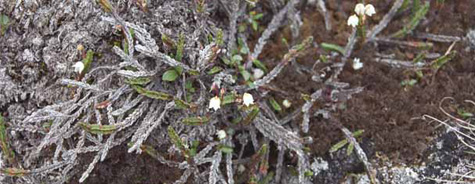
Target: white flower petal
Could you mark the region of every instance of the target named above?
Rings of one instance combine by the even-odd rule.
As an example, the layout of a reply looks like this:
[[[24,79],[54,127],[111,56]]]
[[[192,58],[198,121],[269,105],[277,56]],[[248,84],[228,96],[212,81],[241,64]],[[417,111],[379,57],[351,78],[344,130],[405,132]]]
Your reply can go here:
[[[371,16],[376,13],[374,6],[370,4],[369,4],[365,6],[364,10],[366,15]]]
[[[252,105],[250,104],[254,104],[254,100],[252,95],[248,93],[244,93],[243,96],[243,104],[247,106]]]
[[[363,63],[359,61],[361,60],[358,58],[354,58],[352,67],[353,67],[354,70],[358,70],[362,68],[363,67]]]
[[[84,66],[83,62],[79,61],[81,62],[76,62],[73,66],[75,72],[80,73],[83,71],[85,66]]]
[[[357,13],[355,14],[362,16],[360,15],[364,15],[365,11],[365,7],[364,4],[360,3],[359,3],[355,6],[355,10],[353,10]]]
[[[291,104],[291,102],[289,100],[285,99],[282,103],[285,108],[290,108]]]
[[[359,22],[359,18],[355,15],[353,15],[349,17],[347,23],[349,26],[355,27],[357,26]]]
[[[216,111],[220,108],[221,102],[220,98],[218,96],[214,96],[216,97],[211,98],[209,103],[209,107],[211,110],[211,108],[215,110]]]
[[[222,140],[222,139],[226,138],[227,135],[225,131],[223,130],[219,130],[218,132],[217,130],[217,134],[216,132],[218,139]]]
[[[263,71],[260,69],[253,69],[253,76],[255,80],[260,79],[263,75],[264,77],[264,71]]]

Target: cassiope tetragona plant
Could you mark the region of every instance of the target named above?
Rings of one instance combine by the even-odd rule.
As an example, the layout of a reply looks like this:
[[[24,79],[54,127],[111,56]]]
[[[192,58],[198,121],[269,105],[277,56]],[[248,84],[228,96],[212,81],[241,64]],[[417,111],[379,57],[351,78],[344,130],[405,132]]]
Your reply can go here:
[[[363,43],[365,39],[365,28],[366,16],[370,16],[370,17],[376,13],[376,11],[373,5],[369,4],[365,5],[361,3],[358,3],[355,7],[354,11],[355,11],[356,14],[349,17],[347,21],[347,24],[352,27],[357,28],[358,33],[362,38]]]

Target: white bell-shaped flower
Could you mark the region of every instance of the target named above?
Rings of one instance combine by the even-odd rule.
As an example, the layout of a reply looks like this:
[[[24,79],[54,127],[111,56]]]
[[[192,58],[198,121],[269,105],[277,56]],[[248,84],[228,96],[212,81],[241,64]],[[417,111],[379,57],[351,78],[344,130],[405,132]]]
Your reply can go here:
[[[84,70],[84,66],[85,67],[83,62],[79,61],[80,62],[76,62],[73,66],[75,72],[80,73]]]
[[[220,98],[218,96],[214,96],[216,97],[211,98],[209,103],[209,107],[211,110],[211,108],[215,110],[216,111],[220,108],[221,102]]]
[[[252,105],[250,104],[254,104],[254,100],[252,95],[248,93],[244,93],[243,96],[243,104],[247,106]]]
[[[358,3],[355,7],[354,11],[355,11],[356,14],[361,16],[365,14],[365,8],[364,4],[360,3]]]
[[[359,61],[361,60],[358,58],[354,58],[353,62],[353,66],[352,64],[354,70],[358,70],[362,68],[363,67],[363,63]]]
[[[364,7],[364,11],[366,15],[371,16],[376,13],[374,6],[370,4],[369,4]]]
[[[359,21],[359,20],[358,16],[354,15],[353,15],[349,17],[347,23],[349,26],[356,27],[358,25]]]
[[[218,130],[216,134],[218,138],[218,139],[222,140],[222,139],[226,138],[227,135],[225,131],[223,130],[219,130],[219,132]]]

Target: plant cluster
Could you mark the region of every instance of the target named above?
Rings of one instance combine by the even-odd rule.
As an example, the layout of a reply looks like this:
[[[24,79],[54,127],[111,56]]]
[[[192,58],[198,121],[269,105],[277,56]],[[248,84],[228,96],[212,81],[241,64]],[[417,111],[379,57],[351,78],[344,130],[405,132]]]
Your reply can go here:
[[[164,4],[173,8],[183,5],[191,9],[182,10],[193,15],[178,20],[168,17],[153,31],[147,24],[124,20],[119,7],[122,1],[96,0],[93,7],[96,11],[100,6],[104,14],[100,21],[110,27],[114,38],[109,46],[114,55],[114,60],[108,64],[99,63],[104,55],[94,51],[94,47],[77,44],[74,52],[79,53],[79,60],[68,66],[71,75],[59,79],[67,94],[67,99],[41,107],[15,123],[12,128],[24,134],[41,136],[41,141],[33,142],[31,148],[25,151],[23,158],[19,158],[8,143],[5,122],[0,115],[0,144],[3,156],[10,167],[0,169],[4,176],[15,177],[19,183],[46,182],[65,183],[76,173],[80,173],[79,182],[85,182],[97,164],[105,160],[113,147],[128,145],[128,153],[145,153],[163,164],[182,170],[182,176],[174,183],[186,183],[193,176],[195,183],[285,183],[293,177],[299,183],[309,183],[316,172],[308,146],[313,140],[308,136],[310,120],[314,113],[320,115],[339,128],[346,138],[335,145],[329,152],[341,151],[346,146],[347,155],[354,153],[364,165],[371,182],[377,183],[376,172],[356,139],[363,134],[364,130],[352,132],[338,122],[334,122],[330,114],[339,107],[333,102],[349,100],[354,94],[364,91],[363,87],[352,87],[347,83],[337,81],[359,38],[362,44],[385,40],[377,36],[388,24],[406,1],[396,0],[392,8],[377,25],[367,31],[367,18],[377,14],[374,5],[357,4],[354,10],[356,14],[349,17],[346,24],[353,27],[347,43],[344,47],[329,43],[319,43],[322,48],[332,51],[333,55],[323,55],[315,62],[331,65],[329,75],[310,71],[313,80],[322,86],[311,94],[301,94],[304,104],[284,118],[279,118],[276,114],[293,105],[289,100],[278,101],[268,93],[267,87],[283,70],[317,44],[312,37],[301,38],[298,34],[301,18],[296,7],[301,1],[297,0],[281,1],[271,1],[277,10],[265,28],[260,23],[265,17],[255,6],[258,1],[211,1],[199,0],[190,2],[172,1]],[[294,43],[287,43],[288,51],[271,70],[265,62],[258,59],[272,35],[287,22],[291,24]],[[413,31],[429,10],[429,3],[420,6],[420,1],[414,1],[415,10],[409,23],[388,38],[401,38]],[[210,24],[209,12],[219,8],[225,12],[230,22],[222,29]],[[436,71],[455,56],[453,51],[430,62],[432,71]],[[422,61],[425,57],[422,53],[413,63],[387,62],[391,65],[413,68],[428,65]],[[128,6],[137,6],[144,14],[153,11],[146,0],[137,0]],[[95,156],[84,171],[79,168],[81,156],[91,152]],[[318,5],[324,17],[327,29],[332,28],[324,0],[319,0]],[[0,32],[3,36],[9,25],[9,18],[0,14]],[[168,23],[183,23],[183,30],[170,30],[164,27]],[[353,58],[353,70],[361,70],[364,65],[359,58]],[[259,36],[255,45],[249,46],[249,37],[256,32]],[[196,29],[185,26],[188,17],[193,17]],[[278,156],[275,163],[270,163],[270,156],[274,150]],[[315,110],[316,101],[326,103],[323,108]],[[57,179],[44,178],[59,172]],[[406,81],[403,86],[414,85],[415,81]],[[152,36],[158,30],[160,38]],[[298,122],[296,117],[301,115],[302,122]],[[176,155],[172,159],[164,155]],[[416,69],[416,74],[423,73]]]

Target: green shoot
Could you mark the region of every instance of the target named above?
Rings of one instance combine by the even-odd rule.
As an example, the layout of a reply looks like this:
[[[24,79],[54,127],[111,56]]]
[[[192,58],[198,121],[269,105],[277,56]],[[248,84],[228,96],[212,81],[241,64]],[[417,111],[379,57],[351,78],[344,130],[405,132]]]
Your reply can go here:
[[[89,69],[90,69],[92,61],[93,61],[94,52],[92,50],[88,50],[86,56],[87,57],[83,59],[84,68],[82,72],[81,73],[82,76],[86,74]]]
[[[162,92],[148,90],[144,88],[137,85],[132,85],[133,90],[134,89],[140,94],[153,99],[164,100],[171,100],[172,98],[172,96],[166,93]]]
[[[224,34],[222,30],[220,29],[219,28],[217,33],[216,40],[216,44],[220,47],[224,46],[224,41],[223,36],[224,38],[223,34]]]
[[[424,18],[428,11],[430,7],[430,3],[428,2],[426,2],[424,6],[422,6],[419,8],[417,10],[409,23],[405,25],[402,29],[395,33],[390,36],[393,37],[399,38],[403,37],[414,30],[422,19]],[[414,1],[414,4],[416,4],[416,1]],[[416,7],[416,5],[413,6]]]
[[[326,50],[340,52],[338,53],[344,54],[344,50],[346,50],[342,47],[334,44],[328,43],[324,43],[326,42],[322,43],[321,42],[321,47]]]
[[[283,110],[282,109],[278,102],[273,98],[271,98],[270,97],[269,102],[273,108],[274,110],[279,112]]]
[[[0,36],[3,36],[8,28],[9,26],[9,17],[5,15],[1,14],[0,15]]]
[[[222,102],[221,100],[221,105],[225,105],[230,104],[235,102],[236,96],[237,95],[232,94],[230,95],[228,95],[224,96]]]
[[[97,0],[105,12],[112,12],[113,8],[110,2],[108,1],[110,0]]]
[[[212,75],[218,73],[223,70],[221,67],[215,66],[209,70],[207,74],[210,75]]]
[[[181,139],[172,126],[169,126],[168,129],[168,134],[172,143],[179,149],[181,150],[185,158],[190,158],[190,150],[185,147],[184,144]]]
[[[450,52],[449,54],[441,56],[431,63],[432,68],[436,70],[440,69],[443,66],[448,62],[453,59],[456,56],[457,52],[455,51]]]
[[[253,121],[260,111],[258,107],[253,107],[251,111],[245,118],[242,122],[242,124],[247,125],[248,125]]]
[[[401,82],[401,86],[406,87],[410,86],[414,86],[417,82],[417,80],[415,79],[407,79]]]
[[[23,169],[15,168],[3,168],[5,169],[0,169],[0,172],[8,176],[16,177],[20,177],[24,176],[29,173],[29,172]]]
[[[179,36],[178,41],[176,53],[175,59],[179,62],[181,62],[181,61],[183,57],[183,51],[185,43],[185,37],[183,33],[182,32]]]
[[[182,120],[182,123],[187,124],[185,125],[196,126],[203,125],[209,122],[209,118],[205,117],[187,117]]]
[[[348,145],[348,141],[349,140],[345,139],[341,141],[332,146],[329,151],[331,153],[335,152],[340,149],[344,147],[347,143]],[[358,130],[352,133],[353,137],[357,138],[358,137],[362,135],[363,132],[364,134],[364,130]],[[347,149],[347,155],[350,155],[352,152],[354,148],[354,145],[350,143]]]
[[[1,145],[2,152],[10,164],[14,162],[14,156],[15,156],[13,151],[10,147],[8,143],[8,139],[6,130],[5,123],[3,118],[4,117],[0,115],[0,147]]]
[[[113,125],[106,125],[90,124],[82,122],[78,124],[80,127],[88,132],[92,133],[93,134],[105,134],[103,135],[111,134],[117,130],[118,128],[117,126]]]
[[[233,152],[233,148],[229,146],[224,145],[220,144],[222,145],[218,145],[218,149],[224,153],[228,154],[232,154]]]
[[[131,85],[138,85],[142,86],[148,84],[151,80],[150,78],[144,77],[140,77],[138,78],[134,78],[126,79],[125,82]]]

